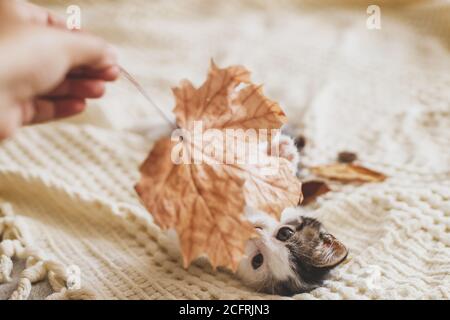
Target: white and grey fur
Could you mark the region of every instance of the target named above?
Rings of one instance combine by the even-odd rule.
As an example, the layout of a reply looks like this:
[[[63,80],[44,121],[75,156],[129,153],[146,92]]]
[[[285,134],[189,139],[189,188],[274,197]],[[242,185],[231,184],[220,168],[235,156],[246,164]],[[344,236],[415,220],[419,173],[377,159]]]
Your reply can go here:
[[[309,217],[299,216],[287,220],[281,223],[264,213],[249,209],[246,216],[254,225],[260,237],[248,241],[244,258],[240,262],[237,274],[246,284],[261,292],[290,296],[294,294],[308,291],[320,285],[330,270],[345,260],[348,252],[344,245],[328,232],[318,220]]]
[[[281,223],[263,212],[259,212],[251,208],[247,208],[246,217],[254,226],[259,234],[258,238],[249,240],[246,246],[245,256],[239,265],[238,276],[246,283],[257,290],[273,294],[289,295],[308,291],[320,285],[330,270],[345,260],[348,253],[346,247],[327,231],[319,221],[313,218],[301,216],[299,212],[293,208],[288,208],[284,211],[290,211],[291,218]],[[279,139],[279,155],[291,161],[294,173],[296,173],[299,161],[298,152],[291,138],[286,135],[281,135]]]

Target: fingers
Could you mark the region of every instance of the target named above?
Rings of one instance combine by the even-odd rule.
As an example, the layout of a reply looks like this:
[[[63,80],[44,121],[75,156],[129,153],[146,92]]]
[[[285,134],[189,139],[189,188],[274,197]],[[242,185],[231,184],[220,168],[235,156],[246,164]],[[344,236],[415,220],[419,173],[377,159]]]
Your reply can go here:
[[[118,78],[120,70],[115,64],[116,60],[116,55],[114,50],[109,47],[105,49],[110,52],[106,53],[111,56],[100,60],[100,63],[90,67],[84,67],[81,74],[81,77],[85,77],[105,80],[106,81],[113,81]],[[67,31],[66,21],[60,16],[42,7],[26,2],[20,4],[24,9],[20,10],[26,13],[28,17],[26,19],[33,23],[55,27]],[[89,33],[83,32],[82,35],[89,36]]]
[[[86,68],[78,68],[71,71],[68,76],[70,78],[76,78],[80,79],[81,78],[95,79],[107,81],[115,81],[119,76],[120,72],[120,68],[116,65],[107,68],[103,70],[97,70]]]
[[[115,50],[103,40],[91,35],[83,33],[78,33],[60,32],[60,44],[64,52],[63,52],[69,59],[69,70],[80,68],[96,71],[102,71],[112,67],[117,66],[117,56]]]
[[[44,26],[50,26],[58,28],[65,28],[66,24],[64,19],[56,14],[42,7],[20,0],[6,1],[2,0],[4,1],[0,1],[0,13],[5,14],[2,20],[7,19],[9,23],[13,22],[18,23],[29,23]]]
[[[42,7],[26,2],[19,1],[17,5],[20,12],[25,22],[29,22],[41,25],[46,25],[59,28],[66,28],[66,24],[64,19],[58,15]]]
[[[30,123],[34,116],[35,112],[34,108],[34,104],[31,102],[26,102],[19,104],[22,114],[21,120],[21,124],[23,124]]]
[[[60,97],[85,99],[90,98],[99,98],[104,95],[105,89],[105,85],[104,81],[100,80],[90,79],[72,79],[67,79],[51,92],[44,97]]]
[[[49,95],[67,79],[113,81],[119,76],[119,69],[116,63],[116,55],[103,40],[89,35],[58,30],[53,28],[33,27],[23,27],[10,36],[5,47],[9,46],[14,54],[5,54],[4,65],[9,67],[4,75],[11,87],[11,93],[19,102],[36,97]],[[93,97],[102,96],[95,91]],[[83,93],[74,96],[84,98]],[[91,97],[91,92],[86,97]]]
[[[75,115],[83,111],[86,107],[86,103],[84,99],[70,98],[65,99],[39,99],[35,101],[33,107],[34,111],[34,115],[30,122],[34,124],[40,123],[67,117]]]
[[[5,110],[2,110],[2,113],[0,117],[0,141],[9,137],[20,127],[21,123],[21,113],[19,108],[14,107],[10,107]]]
[[[40,99],[33,102],[22,103],[18,105],[10,104],[10,107],[3,108],[0,120],[0,141],[9,137],[21,126],[27,124],[35,124],[58,119],[75,115],[83,111],[86,107],[86,103],[84,99],[68,98],[64,99]]]

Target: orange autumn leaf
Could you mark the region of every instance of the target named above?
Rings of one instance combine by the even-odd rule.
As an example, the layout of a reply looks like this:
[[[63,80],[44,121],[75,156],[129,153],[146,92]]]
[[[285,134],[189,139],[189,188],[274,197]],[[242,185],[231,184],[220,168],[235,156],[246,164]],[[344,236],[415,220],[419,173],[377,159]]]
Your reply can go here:
[[[202,120],[205,129],[211,128],[222,129],[279,129],[287,120],[285,114],[276,102],[271,101],[263,95],[261,86],[250,83],[250,72],[242,66],[234,66],[223,69],[219,69],[212,61],[206,82],[198,90],[187,80],[182,81],[180,87],[174,88],[173,92],[176,98],[176,106],[174,110],[178,126],[191,131],[194,121]],[[242,83],[247,85],[241,90],[235,93],[235,88]]]
[[[173,165],[170,158],[172,143],[169,138],[163,138],[156,143],[150,155],[141,168],[142,177],[136,189],[146,207],[152,213],[156,223],[163,229],[175,228],[178,234],[183,256],[183,263],[186,268],[191,261],[202,255],[207,255],[213,264],[235,267],[234,263],[240,259],[241,249],[247,237],[252,236],[253,228],[236,213],[243,211],[245,202],[242,192],[242,188],[244,181],[231,170],[226,171],[217,166],[187,164]]]
[[[213,267],[222,266],[236,270],[244,251],[246,241],[254,234],[254,229],[244,216],[245,205],[261,209],[278,218],[284,208],[298,204],[301,193],[301,184],[293,173],[289,163],[286,159],[268,155],[266,149],[257,150],[252,153],[260,160],[256,163],[240,162],[240,157],[232,152],[232,162],[224,162],[219,154],[207,152],[208,147],[214,146],[219,151],[227,150],[228,144],[205,137],[202,145],[188,135],[183,135],[182,141],[163,138],[156,142],[150,154],[141,167],[141,179],[136,186],[136,190],[145,206],[152,214],[156,223],[163,229],[175,229],[179,237],[184,266],[187,267],[192,261],[201,256],[207,256]],[[203,85],[197,89],[189,81],[183,81],[178,88],[173,89],[176,100],[175,113],[178,127],[189,133],[195,132],[195,121],[201,121],[203,129],[213,129],[227,135],[227,129],[264,129],[268,130],[280,128],[287,119],[280,107],[263,95],[261,87],[250,83],[249,73],[242,65],[221,69],[212,63],[207,79]],[[178,152],[182,156],[192,156],[192,162],[173,163],[172,152],[181,145]],[[233,138],[232,143],[248,141],[244,138]],[[236,87],[242,83],[247,85],[237,92]]]
[[[343,163],[337,163],[328,165],[313,167],[309,170],[316,175],[325,178],[342,182],[383,182],[387,177],[383,174],[378,172],[358,165]]]

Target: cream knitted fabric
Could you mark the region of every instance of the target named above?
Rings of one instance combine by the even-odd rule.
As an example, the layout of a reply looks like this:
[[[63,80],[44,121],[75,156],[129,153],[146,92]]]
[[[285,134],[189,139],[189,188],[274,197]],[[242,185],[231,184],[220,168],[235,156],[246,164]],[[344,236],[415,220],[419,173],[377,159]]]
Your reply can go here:
[[[241,63],[253,70],[255,82],[264,82],[267,95],[282,104],[295,128],[307,137],[305,164],[320,164],[332,161],[340,150],[356,151],[363,164],[387,174],[385,183],[341,186],[304,210],[320,218],[328,228],[350,248],[350,261],[333,271],[324,286],[309,293],[296,295],[295,299],[323,299],[450,298],[450,54],[450,6],[445,4],[413,5],[396,10],[382,7],[382,30],[366,30],[366,4],[343,8],[303,5],[301,1],[127,1],[80,1],[84,27],[104,36],[117,45],[123,65],[148,88],[159,105],[170,111],[174,103],[169,89],[185,76],[198,83],[204,78],[209,58],[213,57],[219,65]],[[12,297],[26,298],[30,295],[32,281],[48,278],[53,298],[105,298],[118,299],[203,298],[207,299],[278,298],[253,292],[225,271],[213,272],[205,261],[200,261],[187,270],[182,269],[178,254],[167,237],[151,221],[151,217],[140,204],[133,187],[139,176],[137,168],[150,149],[152,140],[129,131],[144,120],[149,126],[162,127],[164,122],[125,81],[109,87],[109,94],[83,115],[71,121],[27,128],[0,146],[0,238],[8,240],[0,245],[0,281],[8,279],[13,256],[27,259],[27,269],[39,264],[34,273],[22,272],[19,289]],[[78,267],[82,288],[73,287],[70,271]],[[0,284],[0,296],[7,299],[13,292],[5,293]]]

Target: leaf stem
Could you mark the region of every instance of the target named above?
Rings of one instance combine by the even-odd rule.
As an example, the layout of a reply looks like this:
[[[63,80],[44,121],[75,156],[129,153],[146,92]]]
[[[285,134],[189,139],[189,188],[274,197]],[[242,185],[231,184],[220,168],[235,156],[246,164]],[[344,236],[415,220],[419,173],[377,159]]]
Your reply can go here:
[[[120,72],[138,91],[158,112],[173,128],[174,129],[178,128],[178,127],[175,122],[174,123],[170,116],[166,114],[164,110],[157,105],[153,100],[148,93],[131,74],[125,69],[121,66],[119,66],[120,70]]]

